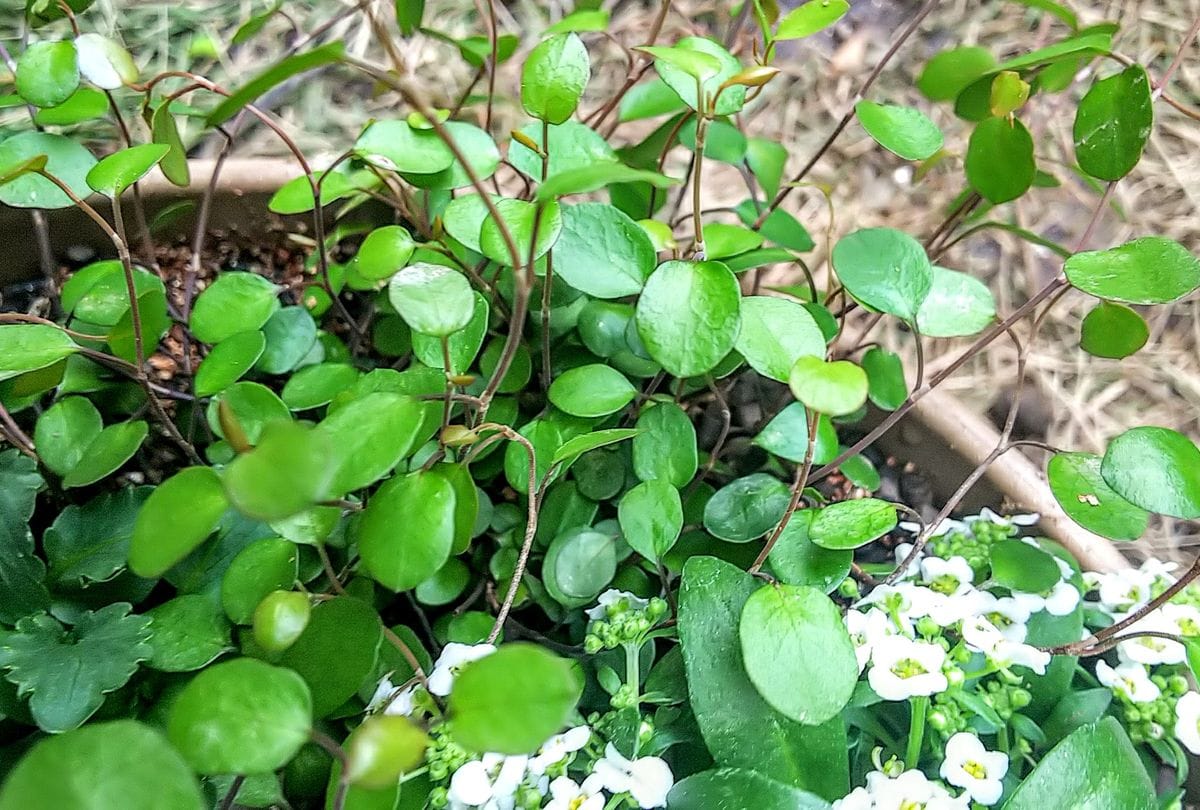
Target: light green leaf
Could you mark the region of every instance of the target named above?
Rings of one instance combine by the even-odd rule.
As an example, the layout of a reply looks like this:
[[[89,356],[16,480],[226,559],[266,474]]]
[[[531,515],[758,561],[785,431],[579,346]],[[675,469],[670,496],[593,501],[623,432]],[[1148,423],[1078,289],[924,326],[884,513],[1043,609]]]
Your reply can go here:
[[[158,578],[197,547],[212,533],[229,504],[218,474],[210,467],[191,467],[180,471],[158,486],[143,505],[135,523],[129,553],[129,568],[140,577]],[[162,526],[171,526],[170,532],[163,532]]]
[[[329,490],[332,495],[341,496],[369,485],[383,477],[411,452],[419,439],[424,412],[420,402],[404,395],[382,391],[362,396],[337,409],[318,425],[317,430],[328,437],[330,445],[340,450],[333,464]]]
[[[163,159],[171,148],[165,145],[152,143],[133,146],[108,155],[102,159],[87,173],[86,180],[92,189],[111,198],[117,198],[129,187],[135,184]]]
[[[237,624],[249,624],[260,602],[269,594],[278,590],[290,590],[297,578],[299,558],[297,547],[292,543],[278,538],[266,538],[249,544],[234,557],[221,580],[220,595],[221,605],[229,619]]]
[[[773,418],[754,439],[754,443],[773,454],[797,464],[802,463],[807,452],[808,436],[806,409],[803,404],[796,402],[788,405]],[[821,465],[831,462],[839,454],[837,434],[828,416],[822,414],[817,420],[815,444],[812,464]]]
[[[301,512],[327,496],[335,465],[331,461],[338,458],[343,449],[334,446],[326,434],[299,423],[279,422],[267,426],[255,448],[237,457],[224,471],[223,480],[228,499],[242,514],[262,520],[280,520]]]
[[[1002,586],[1026,592],[1041,593],[1048,591],[1061,580],[1061,574],[1053,557],[1048,552],[1014,538],[1008,538],[992,544],[990,552],[992,579]]]
[[[616,546],[612,535],[585,528],[571,528],[555,537],[550,544],[542,565],[542,581],[551,597],[566,608],[578,608],[592,603],[611,582],[616,572]]]
[[[849,549],[827,549],[813,543],[809,536],[809,531],[816,513],[815,509],[801,509],[794,513],[767,557],[772,571],[781,581],[791,585],[807,585],[829,594],[848,576],[853,560],[853,551]]]
[[[159,163],[160,169],[165,177],[174,185],[186,188],[190,182],[190,170],[187,158],[187,151],[174,116],[171,112],[169,103],[163,103],[154,111],[151,121],[153,142],[168,147],[168,152]]]
[[[871,402],[883,410],[892,411],[899,407],[908,396],[907,386],[901,359],[898,355],[874,345],[862,356],[862,367],[868,378],[868,396]]]
[[[430,129],[415,129],[407,121],[385,120],[372,123],[355,142],[355,151],[367,161],[383,168],[399,172],[423,175],[431,175],[448,170],[455,162],[454,155],[436,132]]]
[[[280,307],[276,286],[263,276],[247,272],[224,272],[197,297],[190,316],[190,328],[196,339],[213,345],[242,332],[261,328]]]
[[[348,738],[346,748],[348,761],[347,776],[351,783],[369,788],[381,789],[390,787],[394,789],[402,775],[413,770],[423,761],[430,739],[423,730],[406,717],[380,714],[368,717]]]
[[[802,356],[824,357],[826,345],[822,333],[810,314],[799,304],[782,298],[765,296],[749,296],[742,299],[741,312],[742,325],[734,347],[758,373],[780,382],[786,382],[796,360]]]
[[[603,364],[591,364],[568,370],[555,379],[548,390],[548,398],[557,408],[571,415],[588,418],[605,416],[621,410],[637,395],[637,389],[618,371]]]
[[[810,36],[834,24],[850,10],[850,4],[845,0],[808,0],[790,11],[780,20],[774,38],[778,41],[792,40]]]
[[[0,324],[0,381],[55,364],[80,349],[62,329],[44,324]]]
[[[456,679],[449,697],[449,717],[455,740],[469,750],[490,751],[513,755],[531,753],[566,724],[581,694],[581,686],[569,662],[532,643],[506,644],[490,655],[466,665]]]
[[[853,694],[859,673],[854,647],[848,635],[839,609],[823,592],[807,586],[768,584],[749,597],[742,611],[739,628],[743,662],[750,680],[766,702],[787,717],[807,725],[819,725],[837,716]],[[795,684],[806,684],[805,688],[797,689]]]
[[[1084,453],[1058,453],[1049,460],[1047,467],[1048,482],[1054,497],[1069,517],[1084,528],[1114,540],[1134,540],[1139,538],[1147,529],[1148,513],[1124,499],[1107,484],[1101,473],[1101,456]]]
[[[440,337],[449,335],[465,327],[471,321],[474,310],[474,299],[469,282],[464,275],[448,267],[419,262],[408,266],[392,277],[388,290],[389,300],[404,320],[415,332]]]
[[[563,123],[574,113],[590,77],[590,62],[587,50],[580,38],[574,32],[550,35],[532,50],[524,65],[521,80],[521,99],[524,110],[533,117],[554,125]]]
[[[791,492],[784,483],[768,473],[756,473],[735,480],[720,488],[704,506],[703,525],[712,535],[728,542],[742,543],[760,538],[776,526],[788,507]]]
[[[249,658],[240,658],[207,668],[189,682],[176,698],[171,707],[167,730],[170,741],[194,770],[202,774],[253,774],[270,772],[285,765],[309,738],[312,721],[312,700],[308,687],[298,673]]]
[[[1113,490],[1132,504],[1148,511],[1188,520],[1200,517],[1200,450],[1186,436],[1167,428],[1144,426],[1130,429],[1109,441],[1101,466],[1101,475]]]
[[[455,498],[452,486],[444,477],[431,472],[417,472],[404,476],[396,476],[381,486],[368,503],[358,525],[359,551],[368,572],[376,580],[393,591],[409,590],[432,576],[448,559],[455,534]]]
[[[842,238],[833,248],[832,263],[839,279],[853,297],[876,310],[913,322],[933,283],[932,266],[921,244],[907,234],[890,228],[870,228],[855,231]]]
[[[103,703],[104,695],[123,686],[138,668],[138,663],[151,656],[151,649],[147,644],[149,619],[129,615],[130,606],[125,603],[112,603],[95,612],[84,611],[69,632],[50,615],[40,613],[20,619],[12,631],[0,631],[0,669],[7,670],[5,678],[18,686],[18,696],[29,695],[29,709],[41,730],[53,733],[71,730],[86,721]]]
[[[91,193],[85,177],[97,161],[88,150],[73,140],[62,135],[32,131],[27,131],[13,135],[0,143],[0,174],[17,165],[41,156],[48,158],[44,170],[64,183],[78,198],[85,198]],[[0,184],[0,202],[14,207],[52,209],[73,207],[75,202],[52,181],[30,171]]]
[[[66,101],[75,91],[79,83],[79,71],[75,44],[68,40],[58,41],[42,41],[31,44],[20,56],[16,64],[15,84],[18,94],[27,102],[37,107],[53,107]]]
[[[104,90],[117,90],[125,85],[135,83],[138,78],[138,70],[130,53],[114,40],[95,33],[86,33],[76,37],[75,42],[80,74],[91,83]]]
[[[965,87],[975,80],[992,70],[996,65],[996,59],[987,49],[977,46],[958,46],[940,52],[930,59],[926,64],[917,80],[917,87],[931,101],[953,101]]]
[[[740,63],[728,50],[713,40],[703,37],[683,37],[672,48],[640,48],[655,57],[655,67],[662,79],[694,110],[701,110],[697,96],[697,78],[701,79],[701,90],[705,96],[714,96],[725,81],[742,70]],[[726,88],[717,98],[713,114],[717,116],[733,115],[741,109],[745,102],[746,87],[739,85]]]
[[[307,357],[317,340],[317,326],[308,310],[302,306],[286,306],[276,311],[261,328],[265,339],[265,347],[255,366],[257,371],[268,374],[284,374],[292,370]]]
[[[360,246],[354,260],[356,269],[363,277],[375,281],[388,279],[407,264],[416,247],[411,235],[407,230],[398,225],[389,225],[374,229],[369,233]]]
[[[61,476],[66,475],[80,462],[92,441],[99,435],[103,428],[101,415],[92,403],[84,397],[73,396],[60,400],[45,411],[38,419],[34,435],[34,441],[41,461],[47,468]]]
[[[794,364],[788,379],[789,387],[796,398],[807,407],[830,416],[839,416],[854,412],[866,402],[869,388],[867,375],[862,368],[849,361],[844,360],[828,362],[819,357],[801,356]]]
[[[855,110],[859,121],[870,136],[884,148],[907,160],[923,160],[930,157],[943,147],[943,136],[937,126],[926,116],[915,108],[882,104],[864,100],[856,103]]]
[[[111,425],[103,429],[88,445],[80,461],[62,479],[63,489],[85,486],[96,482],[116,471],[135,454],[148,434],[148,426],[146,422],[139,420]]]
[[[486,180],[494,174],[500,162],[500,153],[491,137],[480,128],[466,122],[448,121],[442,126],[462,153],[478,181]],[[408,173],[404,175],[406,180],[419,188],[435,190],[455,189],[471,185],[471,180],[463,166],[456,160],[446,169],[430,174]]]
[[[196,371],[194,382],[195,395],[203,397],[218,393],[234,383],[252,368],[264,351],[266,344],[266,338],[262,331],[256,329],[234,334],[217,344],[201,362]]]
[[[1081,324],[1080,348],[1094,356],[1120,360],[1135,353],[1145,345],[1149,337],[1149,328],[1145,320],[1134,310],[1121,304],[1101,301],[1086,315]]]
[[[995,304],[992,294],[985,284],[965,273],[934,266],[932,270],[932,284],[917,313],[916,320],[919,333],[924,336],[939,338],[964,336],[977,334],[995,319]]]
[[[289,377],[281,393],[282,399],[292,411],[299,411],[313,409],[329,403],[340,393],[352,387],[359,378],[359,372],[355,367],[344,363],[321,363],[301,368]]]
[[[603,160],[591,164],[565,169],[547,177],[539,186],[535,198],[539,202],[546,202],[568,195],[593,192],[612,184],[623,183],[646,183],[655,188],[667,188],[678,185],[679,181],[656,172],[642,169],[635,169],[611,160]]]
[[[206,806],[195,777],[181,757],[157,730],[132,720],[119,720],[93,725],[61,735],[41,739],[16,763],[0,791],[0,810],[102,810],[119,807],[123,810],[156,810],[167,807],[177,810],[201,810]]]
[[[596,298],[618,298],[640,293],[646,279],[655,270],[656,254],[648,236],[633,220],[614,206],[596,202],[562,206],[562,230],[554,246],[554,274],[573,288]]]
[[[817,511],[809,530],[809,537],[815,544],[828,549],[850,549],[857,548],[888,533],[896,527],[898,520],[895,506],[887,502],[872,498],[864,498],[833,503]]]
[[[1098,297],[1130,304],[1157,304],[1175,301],[1200,287],[1200,262],[1185,247],[1168,238],[1153,236],[1138,239],[1110,249],[1078,253],[1067,259],[1064,269],[1068,279],[1075,287]]]
[[[624,540],[636,551],[648,560],[659,561],[676,542],[683,527],[683,512],[679,491],[668,482],[661,479],[651,479],[632,488],[622,497],[618,505],[618,515]]]
[[[740,327],[740,290],[735,276],[720,262],[667,261],[660,265],[649,278],[638,301],[635,315],[638,333],[651,357],[676,377],[698,376],[711,371],[733,349]]]
[[[184,594],[154,608],[145,614],[151,619],[149,641],[152,652],[147,663],[151,668],[167,672],[185,672],[200,669],[222,654],[233,649],[229,624],[211,596],[196,594]]]
[[[535,260],[545,255],[554,245],[563,227],[563,221],[559,205],[553,202],[541,204],[514,199],[501,199],[496,204],[496,208],[512,239],[522,268],[529,263],[531,244]],[[512,254],[496,220],[490,213],[483,221],[479,236],[480,248],[484,256],[501,265],[512,266]],[[539,220],[535,231],[535,215]]]
[[[685,411],[674,403],[666,402],[642,409],[636,423],[638,435],[633,438],[632,449],[634,472],[640,480],[645,481],[661,478],[677,488],[685,487],[695,475],[698,468],[698,457],[695,428]]]

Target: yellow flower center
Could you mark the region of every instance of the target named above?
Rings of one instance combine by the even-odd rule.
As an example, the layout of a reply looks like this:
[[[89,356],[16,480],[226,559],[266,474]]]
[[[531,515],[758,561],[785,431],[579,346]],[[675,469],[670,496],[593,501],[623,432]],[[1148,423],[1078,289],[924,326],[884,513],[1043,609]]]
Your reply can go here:
[[[570,800],[568,804],[568,810],[578,810],[578,808],[582,807],[588,797],[580,795]]]
[[[899,661],[891,667],[891,672],[900,678],[905,679],[929,673],[928,671],[921,663],[914,659],[907,658]]]
[[[986,768],[980,763],[973,760],[967,760],[962,766],[964,771],[973,778],[981,780],[985,779],[987,776]]]
[[[952,595],[958,588],[960,583],[956,577],[947,574],[936,577],[930,584],[930,588],[936,592],[946,595]]]

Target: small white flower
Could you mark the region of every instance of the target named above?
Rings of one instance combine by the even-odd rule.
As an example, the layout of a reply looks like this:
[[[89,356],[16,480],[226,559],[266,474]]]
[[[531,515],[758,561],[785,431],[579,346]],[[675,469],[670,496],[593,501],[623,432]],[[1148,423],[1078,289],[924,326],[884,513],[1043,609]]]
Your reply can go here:
[[[1044,674],[1051,660],[1051,655],[1030,645],[1010,640],[986,618],[982,616],[975,616],[964,620],[961,627],[961,634],[964,642],[970,650],[982,653],[995,664],[1005,668],[1016,665],[1027,667],[1039,674]]]
[[[926,696],[940,693],[948,688],[948,681],[942,670],[945,659],[945,652],[940,645],[915,641],[903,636],[893,636],[882,640],[876,644],[872,652],[873,665],[868,675],[868,681],[876,693],[885,700],[897,701],[916,696]]]
[[[954,556],[947,559],[935,557],[927,557],[922,560],[920,568],[922,581],[931,589],[947,596],[958,596],[970,590],[974,577],[974,572],[965,558],[961,556]]]
[[[923,772],[913,769],[892,777],[878,771],[867,774],[867,790],[873,800],[875,810],[912,810],[912,808],[922,808],[926,810],[966,810],[966,803],[964,799],[953,799],[945,788],[938,783],[929,780]]]
[[[1191,605],[1166,603],[1160,609],[1161,614],[1178,628],[1178,635],[1191,637],[1200,635],[1200,610]]]
[[[858,787],[842,798],[834,801],[832,804],[832,810],[874,810],[875,805],[874,798],[865,787]]]
[[[534,774],[540,776],[550,767],[561,762],[570,754],[580,750],[586,746],[591,736],[591,729],[586,726],[578,726],[560,734],[553,736],[542,745],[538,754],[529,759],[529,771]]]
[[[591,789],[586,782],[582,787],[566,775],[552,781],[549,786],[551,801],[545,806],[544,810],[603,810],[605,799],[598,789]]]
[[[1200,693],[1189,691],[1176,702],[1176,712],[1177,718],[1174,728],[1175,738],[1188,749],[1191,753],[1200,755]]]
[[[963,731],[952,736],[946,744],[945,757],[938,773],[949,783],[963,788],[976,803],[990,806],[998,802],[1003,792],[1002,779],[1008,771],[1009,763],[1007,755],[1001,752],[989,752],[975,735]]]
[[[915,546],[911,543],[901,543],[896,546],[893,551],[895,564],[898,569],[905,562]],[[922,557],[918,556],[917,560],[912,564],[906,567],[899,577],[899,581],[906,581],[917,577],[919,573],[919,562]]]
[[[1121,642],[1117,646],[1118,657],[1123,662],[1134,662],[1152,666],[1166,664],[1181,664],[1186,660],[1186,650],[1182,644],[1159,636],[1141,636]],[[1170,616],[1160,611],[1155,611],[1144,617],[1126,629],[1125,633],[1146,632],[1155,632],[1176,635],[1180,635],[1180,628]]]
[[[978,614],[984,617],[1007,639],[1014,642],[1023,642],[1027,634],[1026,623],[1030,617],[1028,607],[1013,597],[1004,597],[998,598],[990,594],[985,594],[985,598],[980,600],[981,608]]]
[[[871,648],[868,635],[868,614],[850,608],[846,614],[844,620],[847,632],[854,646],[859,672],[861,673],[871,658]]]
[[[489,644],[479,644],[473,645],[451,642],[445,646],[427,679],[428,689],[433,695],[444,696],[449,695],[455,678],[460,670],[467,664],[495,652],[496,646]]]
[[[1030,615],[1044,610],[1054,616],[1063,616],[1071,614],[1079,603],[1081,597],[1077,589],[1068,581],[1060,580],[1053,588],[1042,594],[1014,591],[1011,598],[1015,600],[1020,607]]]
[[[1014,525],[1019,526],[1033,526],[1040,520],[1040,514],[1022,514],[1003,516],[996,513],[985,506],[978,515],[966,518],[967,522],[985,521],[1002,526]]]
[[[1104,661],[1099,661],[1096,666],[1096,675],[1101,684],[1123,695],[1129,702],[1140,703],[1153,702],[1159,698],[1161,690],[1149,677],[1146,667],[1141,664],[1133,662],[1121,664],[1115,669]]]
[[[1154,558],[1146,558],[1138,569],[1143,573],[1148,574],[1153,578],[1166,580],[1170,584],[1175,581],[1173,573],[1178,567],[1178,563],[1167,561],[1161,561]]]
[[[1154,574],[1133,569],[1129,569],[1103,576],[1099,583],[1099,600],[1101,608],[1111,614],[1132,612],[1150,601],[1153,597],[1152,590],[1155,579]]]
[[[614,589],[608,589],[598,597],[598,605],[584,612],[590,620],[602,620],[607,617],[609,607],[615,605],[624,599],[629,609],[636,610],[643,610],[648,606],[649,600],[643,599],[631,593]]]
[[[455,771],[451,778],[448,793],[451,808],[465,808],[482,807],[488,810],[500,810],[513,807],[513,798],[525,775],[528,757],[522,756],[506,756],[494,753],[485,753],[481,759],[468,762]]]
[[[902,622],[902,630],[906,633],[912,634],[911,620],[926,616],[936,609],[940,595],[929,589],[911,582],[901,582],[895,585],[880,585],[864,598],[859,601],[858,605],[878,605],[886,610],[888,614]]]
[[[606,748],[605,757],[596,762],[592,774],[585,782],[585,788],[598,785],[611,793],[629,793],[640,808],[645,809],[666,806],[666,798],[674,783],[674,777],[667,763],[658,757],[646,757],[630,760],[621,755],[613,744],[609,743]]]

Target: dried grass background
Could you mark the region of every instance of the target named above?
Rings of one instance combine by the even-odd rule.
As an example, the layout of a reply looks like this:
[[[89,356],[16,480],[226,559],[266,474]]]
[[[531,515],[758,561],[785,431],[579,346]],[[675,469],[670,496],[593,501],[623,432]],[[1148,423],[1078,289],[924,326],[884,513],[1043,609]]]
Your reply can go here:
[[[934,231],[964,181],[960,164],[970,130],[943,105],[931,106],[914,89],[914,80],[930,56],[954,44],[980,44],[1002,58],[1053,41],[1069,33],[1060,21],[1015,2],[944,0],[893,60],[869,94],[873,100],[919,105],[943,128],[951,158],[918,179],[912,165],[882,150],[853,122],[806,179],[828,186],[832,207],[815,187],[796,190],[784,206],[808,226],[818,243],[810,266],[823,267],[829,240],[856,228],[886,225],[923,237]],[[1152,331],[1149,345],[1132,358],[1117,362],[1090,357],[1078,350],[1079,323],[1094,301],[1072,292],[1059,303],[1041,330],[1028,362],[1026,421],[1055,446],[1101,453],[1107,440],[1132,424],[1160,424],[1200,439],[1200,297],[1145,311]],[[790,151],[789,176],[807,160],[848,107],[862,80],[918,5],[904,0],[852,0],[853,11],[830,32],[782,47],[776,64],[785,71],[741,117],[747,134],[780,138]],[[252,43],[229,47],[238,23],[265,8],[265,2],[209,0],[155,2],[98,0],[88,25],[120,33],[148,72],[192,65],[187,44],[200,35],[216,43],[221,57],[200,71],[234,86],[296,41],[296,30],[309,32],[347,7],[335,0],[291,1]],[[1139,166],[1118,185],[1086,248],[1105,248],[1148,233],[1170,236],[1196,252],[1200,247],[1200,124],[1159,101],[1153,137]],[[1035,97],[1023,114],[1036,138],[1040,166],[1061,180],[1060,188],[1039,189],[990,213],[1072,248],[1081,236],[1100,194],[1070,172],[1073,105],[1096,74],[1108,75],[1120,66],[1097,60],[1065,95]],[[290,81],[266,100],[317,163],[342,151],[367,119],[395,114],[394,96],[377,96],[371,84],[332,73]],[[1163,72],[1200,9],[1200,0],[1078,0],[1070,4],[1085,24],[1109,20],[1121,23],[1115,47],[1159,76]],[[941,263],[973,274],[989,283],[1002,313],[1011,312],[1059,270],[1056,256],[1005,233],[986,230],[950,250]],[[1001,340],[943,386],[982,411],[1015,387],[1015,348]],[[435,102],[448,107],[472,76],[449,45],[420,35],[401,46],[407,68],[426,78]],[[691,33],[724,36],[731,18],[726,0],[676,0],[663,32],[663,42]],[[456,36],[486,33],[481,0],[429,0],[425,24]],[[521,1],[499,7],[501,33],[526,35],[570,12],[573,3]],[[586,112],[606,98],[625,76],[624,52],[612,41],[592,33],[597,71],[583,108]],[[621,1],[614,6],[611,39],[629,46],[643,43],[658,4]],[[1167,91],[1183,104],[1200,109],[1200,45],[1193,43]],[[706,208],[735,204],[746,196],[741,179],[731,169],[714,164],[706,174]],[[342,38],[351,51],[382,59],[368,27],[356,16],[334,24],[322,38]],[[1185,526],[1164,525],[1142,549],[1168,555],[1200,538]],[[283,150],[266,132],[245,131],[237,151],[244,155],[283,155]],[[925,354],[932,372],[958,353],[965,341],[930,341]],[[522,53],[517,53],[496,79],[501,96],[514,98]],[[912,358],[911,336],[885,325],[874,337]],[[496,133],[524,122],[520,109],[503,100],[496,106]],[[616,141],[632,141],[651,129],[637,121],[617,129]],[[0,20],[16,20],[17,0],[1,0]],[[773,270],[769,283],[795,282],[788,270]],[[390,1],[373,0],[378,14],[390,15]],[[737,39],[744,61],[749,61],[749,37]],[[683,156],[666,170],[681,175]],[[217,145],[199,144],[198,154]]]

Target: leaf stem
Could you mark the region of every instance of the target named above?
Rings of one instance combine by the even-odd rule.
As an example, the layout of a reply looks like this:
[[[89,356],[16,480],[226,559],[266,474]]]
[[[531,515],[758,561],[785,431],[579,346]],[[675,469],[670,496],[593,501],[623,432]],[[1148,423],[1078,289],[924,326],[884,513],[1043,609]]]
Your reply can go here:
[[[905,757],[905,766],[910,769],[914,769],[918,767],[921,751],[923,746],[926,718],[930,703],[930,698],[926,696],[910,697],[911,717]]]

